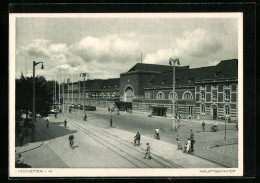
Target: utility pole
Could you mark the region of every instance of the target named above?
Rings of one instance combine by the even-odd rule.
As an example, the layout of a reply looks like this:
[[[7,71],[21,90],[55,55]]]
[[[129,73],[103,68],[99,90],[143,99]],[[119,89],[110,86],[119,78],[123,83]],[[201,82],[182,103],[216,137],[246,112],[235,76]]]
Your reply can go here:
[[[31,139],[32,143],[33,141],[34,133],[35,117],[36,116],[35,113],[35,66],[39,64],[40,63],[42,63],[42,65],[41,69],[44,69],[43,64],[43,62],[37,62],[33,61],[33,102],[32,117],[32,126]]]
[[[60,77],[59,79],[59,112],[60,110]],[[60,69],[59,72],[60,73]],[[60,75],[61,74],[59,74],[59,75]]]
[[[63,74],[63,71],[62,73],[62,81],[64,81],[62,87],[63,85],[62,89],[63,91],[62,100],[62,112],[64,116],[64,86],[65,82]]]
[[[57,99],[56,94],[56,72],[55,74],[55,83],[54,81],[55,85],[54,87],[55,93],[54,101],[55,109],[56,111],[56,97]]]
[[[84,102],[83,108],[84,114],[85,117],[85,95],[86,97],[85,90],[85,77],[89,77],[89,74],[87,73],[80,73],[80,77],[81,75],[84,79],[83,86],[83,90],[84,100],[83,98]]]
[[[173,65],[173,88],[172,93],[173,91],[172,98],[172,110],[173,108],[172,118],[171,129],[173,132],[173,122],[175,125],[175,131],[177,131],[177,126],[175,116],[175,65],[177,62],[177,65],[180,65],[178,57],[177,59],[171,59],[170,57],[169,62],[170,63],[168,64]]]
[[[73,72],[72,75],[72,104],[74,104],[73,95]]]
[[[68,112],[69,110],[69,105],[68,107],[69,99],[69,82],[68,73],[68,69],[67,71],[67,100]]]

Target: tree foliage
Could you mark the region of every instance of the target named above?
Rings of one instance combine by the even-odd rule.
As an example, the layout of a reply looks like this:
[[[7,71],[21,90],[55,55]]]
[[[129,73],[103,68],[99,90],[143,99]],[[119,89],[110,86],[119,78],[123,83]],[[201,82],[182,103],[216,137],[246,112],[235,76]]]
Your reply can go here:
[[[37,76],[35,79],[35,112],[38,113],[43,114],[47,114],[51,107],[53,102],[53,91],[54,81],[48,81],[42,76]],[[24,77],[22,73],[20,79],[16,79],[16,106],[16,111],[18,115],[21,110],[25,110],[28,115],[28,111],[32,111],[33,93],[33,77]]]

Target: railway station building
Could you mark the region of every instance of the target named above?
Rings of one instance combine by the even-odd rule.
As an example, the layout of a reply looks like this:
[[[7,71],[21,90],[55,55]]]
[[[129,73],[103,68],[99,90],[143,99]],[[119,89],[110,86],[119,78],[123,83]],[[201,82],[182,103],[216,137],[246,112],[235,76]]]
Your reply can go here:
[[[104,108],[113,106],[123,111],[130,110],[135,113],[142,113],[146,115],[166,116],[179,115],[183,118],[190,116],[193,118],[218,119],[223,119],[226,117],[230,117],[232,121],[237,119],[238,69],[238,59],[220,61],[217,65],[197,68],[191,68],[188,66],[176,66],[175,77],[175,93],[172,92],[173,82],[173,66],[138,63],[131,68],[126,72],[120,74],[120,78],[106,79],[95,79],[85,81],[85,104]],[[83,82],[67,83],[65,84],[64,101],[65,104],[83,104]],[[173,112],[172,97],[175,97],[175,114]],[[73,100],[72,97],[72,89],[73,91]]]

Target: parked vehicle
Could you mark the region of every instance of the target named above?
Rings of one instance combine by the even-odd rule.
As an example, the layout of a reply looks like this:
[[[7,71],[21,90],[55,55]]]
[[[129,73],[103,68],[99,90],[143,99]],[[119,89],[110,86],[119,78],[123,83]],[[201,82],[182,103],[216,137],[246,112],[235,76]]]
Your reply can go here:
[[[87,106],[86,105],[85,110],[90,111],[96,111],[96,106]]]
[[[95,111],[96,110],[96,106],[85,106],[85,110],[88,111]],[[80,107],[80,110],[83,110],[83,105],[80,105],[79,109]]]

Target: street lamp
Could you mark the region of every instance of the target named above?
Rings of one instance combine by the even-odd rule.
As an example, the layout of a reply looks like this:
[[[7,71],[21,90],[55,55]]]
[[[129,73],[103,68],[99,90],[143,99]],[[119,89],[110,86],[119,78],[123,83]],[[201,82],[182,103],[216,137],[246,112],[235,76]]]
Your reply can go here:
[[[33,135],[35,120],[35,66],[41,63],[42,63],[41,69],[44,69],[43,64],[43,62],[37,62],[33,61],[33,102],[32,117],[32,128],[31,137],[31,141],[33,141]]]
[[[112,109],[112,105],[110,105],[110,127],[112,127],[112,111],[113,113]]]
[[[84,114],[85,117],[85,77],[89,77],[89,74],[87,73],[80,73],[80,76],[83,77],[84,77],[83,88],[84,102],[83,108]]]
[[[225,123],[225,135],[224,139],[226,140],[226,126],[227,118],[226,116]]]
[[[173,65],[173,87],[172,102],[172,108],[173,112],[172,113],[172,118],[171,129],[173,132],[173,123],[175,123],[175,131],[177,131],[176,121],[175,116],[175,65],[177,62],[177,65],[181,65],[180,64],[178,57],[177,59],[174,59],[170,58],[169,60],[169,64],[172,65]]]

